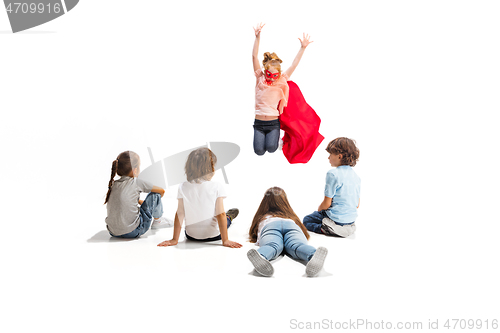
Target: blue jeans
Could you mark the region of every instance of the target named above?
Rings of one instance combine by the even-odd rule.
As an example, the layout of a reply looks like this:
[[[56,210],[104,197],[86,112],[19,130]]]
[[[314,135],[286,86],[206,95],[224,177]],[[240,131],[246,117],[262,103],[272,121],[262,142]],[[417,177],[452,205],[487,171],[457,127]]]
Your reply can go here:
[[[255,119],[254,126],[254,140],[253,145],[255,153],[260,156],[265,154],[266,150],[270,153],[275,152],[278,148],[279,144],[280,128],[280,124],[279,119],[268,121],[264,121]]]
[[[261,232],[260,240],[259,241],[260,247],[257,251],[265,258],[270,261],[276,258],[284,251],[290,255],[293,259],[297,259],[305,261],[309,261],[317,250],[313,247],[307,244],[307,240],[304,234],[298,225],[291,221],[277,220],[266,225]]]
[[[198,241],[207,242],[221,240],[221,236],[220,234],[217,236],[209,238],[203,239],[197,239],[188,235],[186,231],[185,232],[186,238],[193,241]],[[225,216],[227,217],[227,228],[229,228],[232,223],[231,218],[230,220],[229,216]]]
[[[330,217],[326,214],[326,210],[319,211],[321,212],[316,211],[313,213],[304,217],[303,219],[303,223],[304,225],[307,229],[308,230],[313,232],[322,234],[321,228],[322,224],[322,221],[325,217],[328,218]],[[334,220],[335,224],[342,225],[348,225],[353,223],[355,222],[349,223],[340,223],[335,221]]]
[[[160,218],[163,214],[163,208],[160,194],[152,192],[148,194],[140,207],[140,222],[137,228],[131,232],[120,236],[111,235],[115,237],[128,238],[138,238],[149,230],[153,218]]]

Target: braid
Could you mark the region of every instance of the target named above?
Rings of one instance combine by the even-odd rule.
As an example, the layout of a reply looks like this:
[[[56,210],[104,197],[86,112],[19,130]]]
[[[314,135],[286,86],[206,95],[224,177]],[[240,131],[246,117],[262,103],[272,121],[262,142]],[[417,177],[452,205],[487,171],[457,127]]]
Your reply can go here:
[[[106,198],[104,204],[105,204],[108,202],[110,195],[113,183],[114,183],[114,178],[117,172],[119,160],[117,159],[112,162],[111,176],[110,180],[108,184],[108,190],[106,196]]]

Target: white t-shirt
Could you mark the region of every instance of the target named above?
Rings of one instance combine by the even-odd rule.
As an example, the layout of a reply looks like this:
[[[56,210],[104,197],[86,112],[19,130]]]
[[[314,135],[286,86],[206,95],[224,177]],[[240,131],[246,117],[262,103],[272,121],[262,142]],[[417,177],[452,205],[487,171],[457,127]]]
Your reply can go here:
[[[201,183],[189,182],[185,182],[179,185],[177,198],[183,200],[185,215],[186,227],[186,233],[190,236],[197,239],[203,239],[215,237],[220,234],[216,217],[216,201],[218,197],[226,198],[226,192],[223,185],[219,183],[210,181],[201,181]]]
[[[295,223],[293,220],[280,217],[270,216],[272,215],[265,215],[259,224],[257,238],[256,245],[259,246],[260,236],[261,238],[261,233],[263,229],[266,225],[270,223],[278,220],[289,221]]]

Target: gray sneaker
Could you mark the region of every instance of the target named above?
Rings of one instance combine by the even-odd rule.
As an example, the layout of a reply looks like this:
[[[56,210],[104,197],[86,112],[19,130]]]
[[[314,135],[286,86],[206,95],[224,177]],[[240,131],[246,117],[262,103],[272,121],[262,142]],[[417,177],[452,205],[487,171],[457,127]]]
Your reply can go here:
[[[329,226],[322,223],[321,230],[322,233],[329,236],[337,236]]]
[[[312,277],[316,275],[320,272],[323,267],[326,256],[328,254],[328,250],[326,248],[322,247],[318,247],[318,248],[311,259],[309,261],[306,266],[306,274],[308,277]]]
[[[336,224],[333,220],[330,219],[325,217],[322,221],[322,230],[324,229],[336,236],[339,236],[344,238],[352,235],[356,231],[356,227],[354,223],[349,225],[340,225]]]
[[[231,222],[238,216],[239,212],[240,211],[236,208],[233,208],[229,210],[226,213],[226,215],[230,218]]]
[[[247,256],[253,265],[255,269],[260,275],[268,277],[272,276],[274,272],[274,269],[271,263],[258,253],[258,251],[254,249],[250,249],[247,254]]]

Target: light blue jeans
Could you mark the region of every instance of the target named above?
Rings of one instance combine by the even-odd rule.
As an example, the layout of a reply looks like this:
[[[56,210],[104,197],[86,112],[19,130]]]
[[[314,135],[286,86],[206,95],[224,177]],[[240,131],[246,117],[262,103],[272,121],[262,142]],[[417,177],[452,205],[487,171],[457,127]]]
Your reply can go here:
[[[307,244],[307,240],[304,234],[300,228],[295,222],[282,220],[277,220],[266,225],[261,232],[261,236],[259,241],[260,247],[257,251],[265,258],[270,261],[276,258],[284,251],[290,255],[293,259],[297,259],[305,261],[309,261],[317,250],[313,247]]]
[[[117,236],[110,233],[113,237],[128,238],[138,238],[149,230],[152,223],[153,218],[160,218],[163,214],[163,208],[160,194],[151,192],[146,197],[140,207],[140,222],[137,228],[131,232],[123,235]]]

